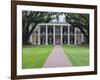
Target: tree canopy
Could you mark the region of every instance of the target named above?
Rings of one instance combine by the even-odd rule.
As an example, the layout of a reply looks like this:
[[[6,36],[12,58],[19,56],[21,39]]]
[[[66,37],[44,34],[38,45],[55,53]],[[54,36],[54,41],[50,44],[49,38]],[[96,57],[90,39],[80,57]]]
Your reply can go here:
[[[86,38],[86,42],[88,43],[89,39],[89,15],[87,14],[71,13],[65,13],[51,12],[46,12],[32,11],[22,11],[22,26],[23,30],[22,28],[23,32],[22,30],[23,36],[22,34],[23,38],[23,44],[28,44],[29,43],[29,39],[32,33],[36,26],[40,23],[47,23],[54,19],[57,19],[58,21],[59,15],[64,14],[65,16],[66,22],[67,22],[73,26],[74,27],[75,27],[79,28]]]
[[[86,38],[86,43],[89,43],[89,14],[85,14],[73,13],[65,13],[66,19],[66,21],[74,27],[75,27],[79,28]]]
[[[44,12],[30,11],[22,11],[22,20],[23,34],[23,44],[28,44],[28,43],[30,36],[35,28],[39,23],[47,23],[56,18],[57,18],[57,15],[60,15],[55,12]],[[56,16],[53,16],[54,15]],[[31,25],[31,26],[30,27],[30,25]]]

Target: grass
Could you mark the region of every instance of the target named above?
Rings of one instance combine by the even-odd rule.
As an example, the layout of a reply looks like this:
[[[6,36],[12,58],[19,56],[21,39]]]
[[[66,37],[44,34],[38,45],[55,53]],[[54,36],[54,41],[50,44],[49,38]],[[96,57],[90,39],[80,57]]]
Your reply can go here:
[[[88,46],[84,46],[78,45],[80,46],[76,45],[77,46],[73,45],[64,45],[63,47],[66,55],[67,55],[73,66],[88,66],[89,64],[89,50]]]
[[[25,47],[23,48],[22,59],[22,68],[24,69],[37,68],[41,68],[45,62],[48,56],[52,50],[53,48],[54,47],[50,45],[48,46],[39,46],[29,47]]]

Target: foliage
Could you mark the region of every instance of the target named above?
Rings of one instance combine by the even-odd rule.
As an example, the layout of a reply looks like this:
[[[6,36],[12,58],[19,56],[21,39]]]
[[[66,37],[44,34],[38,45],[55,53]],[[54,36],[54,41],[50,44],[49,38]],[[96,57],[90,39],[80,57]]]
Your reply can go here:
[[[73,13],[62,13],[58,12],[60,13],[56,12],[46,12],[32,11],[22,11],[22,21],[23,35],[23,44],[28,44],[29,42],[30,35],[31,35],[35,28],[39,23],[47,23],[54,19],[57,19],[58,21],[59,15],[65,14],[65,16],[66,22],[67,22],[73,26],[74,27],[75,27],[79,28],[86,38],[86,42],[89,43],[89,14],[85,14]]]
[[[28,44],[28,43],[30,36],[35,28],[39,23],[47,23],[51,21],[53,19],[57,18],[57,16],[58,14],[55,12],[44,12],[30,11],[22,11],[22,20],[23,34],[23,44]],[[56,15],[56,14],[57,14],[57,15]]]
[[[86,43],[89,43],[89,14],[85,14],[73,13],[65,13],[66,19],[66,21],[74,27],[75,27],[79,28],[86,38]]]

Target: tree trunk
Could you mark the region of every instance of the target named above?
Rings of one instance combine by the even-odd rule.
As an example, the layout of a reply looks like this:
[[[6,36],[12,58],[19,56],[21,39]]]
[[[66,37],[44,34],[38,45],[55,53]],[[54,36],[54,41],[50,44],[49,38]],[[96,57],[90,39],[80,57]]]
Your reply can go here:
[[[84,35],[85,37],[85,44],[89,44],[89,35]]]
[[[29,40],[30,36],[27,31],[26,33],[24,32],[22,36],[22,41],[23,45],[29,45]]]
[[[32,27],[32,28],[29,32],[29,25],[27,25],[27,26],[23,32],[23,36],[22,34],[23,38],[22,41],[23,39],[23,45],[29,45],[30,44],[29,41],[31,35],[37,24],[36,22]]]
[[[86,39],[86,44],[89,44],[89,36],[87,36]]]

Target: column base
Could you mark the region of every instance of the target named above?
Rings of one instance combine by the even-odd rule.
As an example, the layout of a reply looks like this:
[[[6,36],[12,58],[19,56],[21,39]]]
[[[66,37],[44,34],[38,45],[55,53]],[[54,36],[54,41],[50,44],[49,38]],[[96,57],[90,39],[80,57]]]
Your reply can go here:
[[[40,45],[39,42],[38,45]]]
[[[67,44],[70,45],[70,43]]]
[[[47,45],[49,44],[44,44]]]
[[[54,43],[53,45],[55,45]]]

